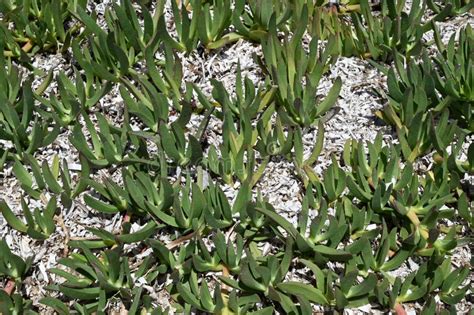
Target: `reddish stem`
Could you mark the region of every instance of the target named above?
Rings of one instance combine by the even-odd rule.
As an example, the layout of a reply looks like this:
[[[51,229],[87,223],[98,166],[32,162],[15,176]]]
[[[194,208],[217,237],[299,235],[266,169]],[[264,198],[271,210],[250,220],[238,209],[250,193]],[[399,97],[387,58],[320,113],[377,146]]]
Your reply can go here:
[[[8,294],[6,295],[10,295],[14,292],[15,288],[15,281],[11,279],[9,279],[6,284],[3,290]]]
[[[404,308],[401,304],[397,303],[394,306],[394,310],[397,315],[407,315],[407,314]]]
[[[127,223],[131,221],[131,215],[128,211],[126,214],[125,212],[125,216],[124,214],[122,225],[124,223]]]

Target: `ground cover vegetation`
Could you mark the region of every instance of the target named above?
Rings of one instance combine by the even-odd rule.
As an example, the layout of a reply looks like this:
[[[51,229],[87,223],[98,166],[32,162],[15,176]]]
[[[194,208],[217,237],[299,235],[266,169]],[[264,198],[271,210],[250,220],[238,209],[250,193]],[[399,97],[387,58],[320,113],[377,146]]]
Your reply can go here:
[[[384,312],[391,310],[403,315],[405,304],[417,302],[422,314],[454,314],[459,303],[472,303],[472,264],[453,264],[453,250],[473,242],[474,108],[474,30],[468,25],[443,43],[438,23],[471,11],[474,1],[398,0],[332,2],[307,0],[258,0],[116,1],[100,20],[88,0],[2,0],[0,4],[0,171],[9,170],[22,190],[16,207],[5,200],[0,200],[0,218],[12,229],[46,246],[51,235],[64,228],[63,213],[79,205],[87,209],[89,216],[99,218],[120,215],[122,222],[119,232],[87,226],[88,238],[64,240],[66,248],[56,267],[45,271],[51,278],[39,301],[25,290],[26,281],[36,267],[34,257],[21,257],[1,238],[0,248],[0,314],[30,314],[50,312],[61,314],[105,314],[118,306],[130,314],[205,313],[230,314],[310,314],[322,309],[337,312],[369,305]],[[386,77],[386,89],[379,92],[386,105],[373,115],[392,128],[397,140],[387,144],[381,134],[372,141],[349,140],[322,172],[315,171],[324,149],[326,120],[339,100],[344,81],[335,77],[323,95],[319,84],[340,56],[365,59]],[[237,69],[232,91],[213,79],[211,94],[183,79],[184,61],[194,51],[209,53],[222,50],[241,40],[261,46],[262,53],[253,56],[266,80],[258,85]],[[300,185],[299,206],[296,223],[288,219],[263,197],[257,185],[273,158],[292,162]],[[74,167],[56,155],[44,160],[41,154],[63,133],[80,160]],[[70,71],[44,72],[32,63],[37,54],[63,54],[70,64]],[[97,104],[113,89],[119,91],[122,117],[117,124]],[[206,134],[210,120],[220,121],[219,143],[207,143]],[[393,273],[410,259],[416,259],[420,268],[402,277]],[[308,128],[318,128],[309,154],[305,154],[303,137]],[[114,169],[119,176],[98,176],[102,170]],[[233,198],[224,193],[224,184],[238,191]],[[159,290],[168,300],[166,308],[156,297]],[[421,160],[430,161],[425,169],[417,168]]]

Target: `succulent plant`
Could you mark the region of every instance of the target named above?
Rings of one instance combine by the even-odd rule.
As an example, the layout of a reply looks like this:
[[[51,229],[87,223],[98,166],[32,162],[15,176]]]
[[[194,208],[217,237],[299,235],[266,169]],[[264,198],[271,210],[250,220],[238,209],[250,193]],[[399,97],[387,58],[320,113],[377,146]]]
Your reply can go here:
[[[35,109],[34,98],[35,93],[31,88],[32,78],[30,78],[24,83],[20,85],[21,79],[17,68],[13,65],[11,61],[7,61],[3,56],[0,56],[0,84],[2,87],[0,94],[0,139],[5,140],[13,144],[15,156],[20,156],[23,152],[31,154],[40,148],[51,144],[56,138],[60,131],[60,126],[53,123],[52,119],[44,118],[39,115]],[[48,85],[50,81],[47,77],[42,84],[38,87],[37,93],[41,93]],[[53,126],[52,130],[48,129]]]
[[[474,50],[474,31],[469,25],[461,30],[457,42],[453,35],[446,46],[442,43],[435,25],[435,37],[439,52],[438,56],[434,60],[438,71],[432,70],[432,76],[434,77],[436,90],[445,98],[453,118],[457,119],[461,126],[468,129],[470,132],[474,131],[474,127],[472,123],[474,115],[474,110],[472,105],[474,101],[473,75],[474,63],[474,57],[471,55]]]
[[[56,198],[52,197],[49,201],[45,208],[41,211],[38,207],[32,212],[23,198],[21,202],[23,213],[26,220],[26,224],[17,218],[6,202],[3,200],[0,201],[0,212],[7,221],[10,226],[19,231],[28,234],[31,238],[43,240],[48,238],[55,231],[56,227],[54,220],[54,215],[56,214],[57,206]]]
[[[278,27],[284,27],[291,15],[291,7],[283,1],[277,0],[259,0],[254,2],[250,2],[243,0],[235,0],[235,7],[232,16],[232,23],[236,29],[236,33],[252,41],[261,42],[266,36],[272,28],[271,23],[272,15],[275,15],[275,25]]]
[[[381,1],[381,15],[375,15],[372,10],[368,0],[360,0],[360,14],[353,12],[351,15],[354,27],[355,37],[354,44],[355,50],[354,54],[375,60],[389,61],[393,57],[392,50],[395,49],[406,57],[418,55],[423,46],[423,34],[429,30],[429,23],[423,24],[422,19],[426,5],[424,1],[417,0],[412,2],[408,13],[404,11],[405,1]]]
[[[432,0],[428,0],[427,3],[428,8],[429,8],[439,15],[441,15],[444,17],[451,17],[463,14],[474,8],[473,2],[468,0],[452,0],[444,1]]]
[[[299,25],[291,39],[287,38],[282,42],[278,39],[276,26],[272,24],[270,32],[262,44],[264,58],[262,62],[263,68],[269,75],[272,85],[277,87],[276,97],[277,111],[283,122],[290,125],[311,126],[316,119],[324,115],[336,102],[342,85],[341,79],[337,78],[324,100],[320,101],[316,94],[319,82],[331,62],[335,42],[331,39],[323,52],[318,52],[319,46],[319,38],[313,38],[309,45],[309,54],[303,49],[302,42],[308,17],[306,5],[301,14]]]
[[[43,51],[58,49],[62,46],[61,50],[64,51],[69,47],[72,37],[78,33],[79,28],[73,19],[71,12],[79,8],[84,9],[88,0],[82,0],[70,2],[66,1],[35,0],[31,1],[17,0],[4,0],[0,6],[0,12],[3,16],[1,29],[6,33],[6,47],[2,47],[3,54],[10,57],[21,57],[24,59],[25,54],[31,55]],[[10,24],[14,24],[14,28],[6,28]],[[67,24],[74,24],[68,27]]]
[[[472,71],[473,30],[468,25],[443,44],[436,23],[472,9],[472,1],[380,1],[374,4],[366,0],[323,1],[291,0],[205,0],[139,1],[121,0],[109,5],[102,15],[89,1],[5,0],[0,2],[0,153],[1,188],[13,182],[20,196],[3,194],[0,203],[0,220],[6,224],[0,251],[0,314],[36,314],[41,311],[62,314],[102,314],[114,312],[116,306],[131,314],[207,313],[230,314],[312,314],[315,306],[338,312],[366,305],[400,313],[406,302],[423,304],[422,314],[433,314],[443,306],[453,313],[471,289],[469,266],[455,262],[455,251],[473,242],[469,230],[474,225],[472,186],[468,180],[474,170],[474,146],[472,142]],[[343,150],[332,152],[327,131],[335,126],[326,123],[342,91],[343,79],[327,74],[339,55],[363,57],[387,78],[386,88],[378,91],[386,106],[374,114],[394,127],[392,137],[377,136],[369,141],[347,140]],[[263,54],[253,54],[265,77],[260,83],[245,74],[248,62],[229,68],[236,80],[219,79],[212,67],[192,71],[191,63],[199,58],[225,58],[231,43],[249,41]],[[64,252],[50,271],[42,268],[45,256],[22,258],[16,252],[18,239],[43,250],[53,242],[60,242]],[[282,182],[289,180],[273,170],[283,162],[292,181],[291,200],[275,197]],[[70,67],[42,70],[36,62],[60,52]],[[49,283],[38,302],[23,284]],[[415,261],[418,269],[407,273],[396,272]],[[70,221],[82,212],[92,221]],[[425,47],[436,44],[438,52],[430,55]],[[425,33],[433,28],[434,40],[426,40]],[[323,92],[322,80],[334,82]],[[267,188],[275,176],[274,192]],[[430,19],[424,19],[427,8],[432,11]],[[107,103],[112,96],[115,104],[112,110]],[[170,307],[160,307],[164,296]]]

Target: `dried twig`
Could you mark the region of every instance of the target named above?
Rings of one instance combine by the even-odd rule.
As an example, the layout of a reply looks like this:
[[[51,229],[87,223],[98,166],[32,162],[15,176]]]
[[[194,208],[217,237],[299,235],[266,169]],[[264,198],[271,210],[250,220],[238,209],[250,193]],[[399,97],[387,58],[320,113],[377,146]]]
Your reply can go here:
[[[171,250],[175,248],[181,244],[189,240],[195,236],[195,232],[192,232],[177,239],[173,241],[166,245],[167,249]]]
[[[60,214],[56,216],[56,220],[61,228],[63,229],[64,235],[64,243],[63,256],[66,257],[67,257],[69,250],[68,244],[70,240],[70,235],[68,230],[65,224],[62,214]]]

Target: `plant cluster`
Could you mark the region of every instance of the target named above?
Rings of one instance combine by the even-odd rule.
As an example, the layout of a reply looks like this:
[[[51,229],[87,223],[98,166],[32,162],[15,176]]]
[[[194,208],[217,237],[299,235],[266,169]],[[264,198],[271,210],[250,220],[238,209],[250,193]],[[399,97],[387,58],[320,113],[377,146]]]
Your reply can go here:
[[[400,310],[406,302],[419,302],[425,314],[456,312],[456,307],[471,290],[472,266],[454,265],[451,258],[456,248],[471,243],[474,220],[472,186],[463,179],[474,174],[473,114],[474,108],[474,33],[469,25],[443,45],[435,22],[469,11],[473,2],[416,0],[406,12],[405,1],[381,1],[378,7],[370,5],[368,0],[350,1],[339,6],[321,1],[243,0],[171,1],[168,21],[165,1],[135,3],[125,0],[115,3],[100,22],[96,12],[88,10],[88,1],[6,0],[0,6],[0,171],[10,167],[21,189],[20,211],[4,200],[0,200],[0,214],[10,227],[44,245],[57,232],[64,212],[80,206],[91,216],[121,216],[122,224],[118,231],[87,227],[89,238],[68,240],[66,254],[58,259],[58,266],[47,271],[53,279],[46,288],[48,293],[36,305],[22,289],[35,266],[33,257],[23,258],[13,253],[6,240],[0,240],[0,297],[0,314],[35,314],[48,309],[60,314],[106,314],[115,303],[132,314],[203,313],[236,314],[312,314],[316,306],[339,312],[369,304],[383,311]],[[387,145],[380,134],[371,142],[348,140],[340,154],[331,156],[331,164],[320,174],[314,171],[324,147],[325,116],[336,104],[344,82],[337,77],[325,94],[318,84],[340,55],[365,57],[387,76],[386,108],[376,114],[395,129],[398,142]],[[262,47],[262,56],[254,56],[267,80],[258,87],[238,69],[233,92],[227,91],[222,82],[212,80],[212,94],[208,96],[196,85],[183,80],[182,58],[197,51],[221,49],[238,40],[248,40]],[[284,159],[292,163],[302,188],[296,224],[284,216],[255,188],[271,159]],[[19,63],[31,69],[30,57],[53,51],[68,54],[74,61],[70,72],[42,73],[35,71],[23,79]],[[75,169],[57,155],[46,161],[39,154],[65,132],[80,157]],[[99,103],[115,87],[123,98],[120,123],[111,121]],[[206,132],[211,118],[222,123],[222,136],[218,144],[206,143]],[[430,57],[422,36],[432,28],[438,52]],[[419,268],[402,278],[392,272],[407,264],[409,259],[419,262]],[[303,136],[317,127],[317,135],[308,157],[304,155]],[[167,295],[171,308],[159,307],[156,292]],[[415,168],[421,157],[433,160],[425,171]],[[189,130],[191,118],[198,117],[200,124],[196,131]],[[422,22],[426,7],[433,11],[433,19]],[[237,193],[232,201],[224,188],[233,187]],[[41,83],[33,89],[34,75]],[[113,176],[98,172],[106,168]]]
[[[72,37],[78,35],[79,29],[79,24],[72,19],[71,11],[75,11],[78,8],[85,8],[87,0],[64,1],[40,0],[4,0],[0,5],[0,13],[2,16],[0,23],[0,32],[4,42],[2,48],[3,54],[6,56],[20,58],[26,61],[28,57],[41,51],[50,51],[59,49],[65,52],[70,45]]]

